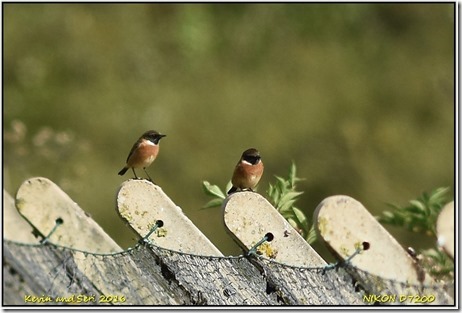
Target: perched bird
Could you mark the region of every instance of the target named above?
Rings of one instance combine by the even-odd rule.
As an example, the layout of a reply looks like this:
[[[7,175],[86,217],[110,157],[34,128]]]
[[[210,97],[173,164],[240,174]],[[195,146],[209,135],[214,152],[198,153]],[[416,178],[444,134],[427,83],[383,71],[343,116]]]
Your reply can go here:
[[[264,166],[259,153],[257,149],[251,148],[243,152],[241,157],[234,170],[232,178],[232,183],[233,187],[228,191],[228,195],[239,190],[252,190],[258,183],[263,173]]]
[[[157,132],[158,131],[150,130],[144,133],[135,143],[132,148],[127,158],[126,165],[118,174],[123,176],[130,167],[132,169],[136,179],[138,178],[135,172],[135,168],[143,168],[143,169],[151,182],[152,180],[149,175],[146,171],[146,167],[148,167],[156,158],[158,154],[159,150],[159,143],[160,139],[166,136]]]

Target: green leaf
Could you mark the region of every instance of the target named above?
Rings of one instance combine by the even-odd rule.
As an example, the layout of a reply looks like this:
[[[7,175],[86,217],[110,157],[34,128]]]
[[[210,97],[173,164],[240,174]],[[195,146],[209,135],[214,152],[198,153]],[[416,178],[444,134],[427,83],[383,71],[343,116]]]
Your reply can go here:
[[[297,222],[292,218],[288,218],[286,219],[293,228],[297,228],[298,226]]]
[[[304,193],[303,192],[289,191],[283,195],[279,201],[279,204],[282,204],[290,200],[295,200],[297,199],[294,199]]]
[[[422,212],[426,212],[426,210],[425,206],[421,201],[417,200],[411,200],[409,201],[412,206]]]
[[[383,211],[382,214],[382,216],[378,216],[378,217],[379,222],[386,224],[400,224],[400,223],[402,219],[403,218],[399,217],[399,214],[395,214],[394,212],[387,211]]]
[[[231,179],[229,182],[228,180],[228,182],[225,189],[225,193],[226,193],[231,189],[232,185]]]
[[[310,244],[314,243],[317,239],[317,233],[313,223],[306,237],[306,241]]]
[[[274,186],[270,184],[267,193],[271,199],[273,204],[276,205],[277,201],[278,202],[280,194],[278,189]]]
[[[208,195],[217,197],[223,199],[227,198],[226,197],[222,190],[216,185],[213,185],[211,184],[207,181],[203,181],[203,188],[204,192]]]
[[[420,206],[410,205],[412,206],[407,207],[402,209],[403,212],[407,212],[411,214],[420,215],[424,215],[426,214],[425,205],[418,201],[416,201],[422,204],[423,208]]]
[[[293,219],[295,220],[296,219],[295,212],[294,214],[293,210],[288,210],[284,212],[280,212],[281,215],[286,219]]]
[[[291,208],[296,201],[297,200],[291,200],[287,201],[278,207],[277,205],[276,208],[280,213],[288,211],[291,211]]]
[[[294,162],[292,162],[290,167],[289,174],[290,185],[293,187],[294,187],[296,180],[296,167]]]
[[[219,198],[216,198],[211,200],[206,204],[200,209],[206,209],[221,206],[223,202],[223,199]]]
[[[438,188],[430,194],[429,201],[432,202],[437,202],[446,201],[448,196],[447,194],[449,191],[449,187],[442,187]]]
[[[308,231],[308,220],[304,212],[299,209],[295,207],[293,207],[293,210],[298,220],[300,225],[304,227],[301,227],[306,231]]]
[[[282,177],[275,176],[275,177],[277,181],[276,185],[279,186],[282,191],[286,190],[287,189],[289,184],[288,183],[285,179],[281,178]]]

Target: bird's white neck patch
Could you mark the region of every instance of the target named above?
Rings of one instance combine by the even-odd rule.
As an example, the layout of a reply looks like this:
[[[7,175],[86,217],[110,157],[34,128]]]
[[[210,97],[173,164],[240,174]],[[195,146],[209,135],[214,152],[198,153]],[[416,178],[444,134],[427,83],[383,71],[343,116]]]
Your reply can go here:
[[[253,165],[253,164],[245,160],[242,160],[242,163],[249,165]]]
[[[145,141],[144,139],[144,144],[147,145],[156,146],[156,144],[151,141],[146,139]]]

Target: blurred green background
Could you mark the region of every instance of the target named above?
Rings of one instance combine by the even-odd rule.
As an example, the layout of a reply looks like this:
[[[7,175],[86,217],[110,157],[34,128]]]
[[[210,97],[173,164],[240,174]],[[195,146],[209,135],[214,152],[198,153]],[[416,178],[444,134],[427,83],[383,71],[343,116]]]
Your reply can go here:
[[[258,190],[263,196],[276,175],[286,177],[292,160],[297,166],[298,176],[304,178],[297,188],[305,192],[297,204],[310,218],[317,205],[326,197],[338,194],[350,195],[360,201],[375,215],[387,208],[386,203],[403,205],[423,192],[442,186],[454,187],[454,101],[454,16],[455,4],[301,4],[4,4],[4,82],[4,182],[6,190],[14,196],[22,181],[34,176],[44,176],[58,184],[123,247],[133,246],[136,238],[115,212],[115,194],[121,183],[132,176],[129,171],[124,177],[117,176],[133,143],[145,130],[154,129],[165,134],[158,159],[148,170],[151,176],[198,227],[226,254],[239,254],[240,250],[224,231],[220,209],[199,210],[209,199],[203,194],[201,182],[207,180],[224,188],[243,150],[252,147],[260,149],[265,165],[265,173]],[[430,242],[408,232],[389,228],[401,243],[418,248]]]

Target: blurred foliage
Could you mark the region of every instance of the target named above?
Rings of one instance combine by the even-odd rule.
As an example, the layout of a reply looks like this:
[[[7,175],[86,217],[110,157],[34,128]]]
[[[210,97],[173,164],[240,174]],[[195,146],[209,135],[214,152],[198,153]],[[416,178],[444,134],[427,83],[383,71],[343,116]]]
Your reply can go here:
[[[275,175],[276,181],[274,185],[270,183],[267,192],[269,202],[275,207],[278,211],[305,240],[311,244],[316,240],[316,234],[313,223],[310,223],[305,213],[294,205],[298,198],[304,192],[296,191],[296,182],[302,180],[296,176],[296,167],[293,162],[289,171],[289,177],[286,179]],[[225,191],[230,189],[232,184],[229,182],[223,191],[219,186],[211,184],[207,181],[202,182],[204,193],[212,198],[201,208],[205,209],[217,207],[221,206],[226,197],[226,193]]]
[[[6,190],[13,195],[23,181],[33,176],[44,176],[56,182],[113,237],[124,247],[133,245],[135,237],[122,223],[114,209],[115,192],[124,178],[117,175],[136,139],[146,130],[155,129],[167,135],[156,162],[148,169],[150,175],[208,237],[227,255],[239,251],[222,227],[220,210],[197,210],[205,201],[199,182],[206,180],[225,185],[234,167],[236,151],[252,146],[258,147],[264,158],[266,176],[286,170],[294,159],[300,176],[307,178],[296,185],[307,196],[300,198],[297,206],[314,209],[326,196],[345,193],[359,200],[376,215],[383,209],[383,202],[403,202],[424,190],[447,185],[454,191],[454,129],[455,3],[318,4],[314,3],[227,4],[83,3],[4,3],[3,8],[3,80],[4,182]]]
[[[448,197],[449,187],[440,187],[429,193],[425,192],[418,198],[410,201],[408,206],[401,207],[396,205],[390,204],[388,205],[394,210],[390,211],[383,211],[381,216],[376,217],[381,224],[387,224],[404,227],[411,231],[426,234],[426,235],[436,237],[436,226],[438,217],[444,205],[448,203],[449,195]]]
[[[376,217],[379,222],[400,227],[404,227],[408,230],[432,237],[433,242],[437,243],[437,234],[436,230],[437,220],[442,209],[448,202],[453,200],[449,196],[449,187],[442,187],[436,189],[429,193],[425,192],[418,198],[410,201],[408,206],[401,207],[396,205],[389,205],[394,209],[391,211],[383,211],[381,216]],[[420,263],[434,278],[448,282],[454,281],[454,261],[443,251],[437,248],[419,249],[420,253],[416,257]]]
[[[453,283],[454,281],[455,268],[454,264],[454,260],[449,257],[445,252],[439,249],[435,248],[430,248],[428,249],[424,249],[420,251],[419,261],[423,268],[434,278],[439,281],[447,283]]]

